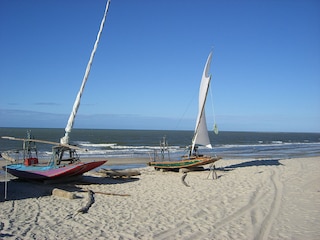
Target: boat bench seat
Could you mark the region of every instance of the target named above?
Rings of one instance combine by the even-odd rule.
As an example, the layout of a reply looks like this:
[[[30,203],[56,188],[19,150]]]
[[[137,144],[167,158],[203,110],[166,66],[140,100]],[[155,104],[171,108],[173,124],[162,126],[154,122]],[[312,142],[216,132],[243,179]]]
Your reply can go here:
[[[60,161],[64,162],[68,162],[67,161],[72,163],[77,161],[80,159],[78,158],[74,157],[72,158],[60,159]]]

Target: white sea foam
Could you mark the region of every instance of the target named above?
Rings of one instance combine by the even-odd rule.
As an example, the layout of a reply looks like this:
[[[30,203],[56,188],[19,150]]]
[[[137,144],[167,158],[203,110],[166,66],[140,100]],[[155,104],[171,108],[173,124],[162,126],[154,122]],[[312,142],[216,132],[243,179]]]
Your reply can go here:
[[[295,157],[304,154],[308,156],[313,156],[320,153],[320,142],[314,142],[320,139],[314,138],[312,134],[302,134],[304,135],[275,133],[271,134],[265,133],[221,133],[218,137],[212,144],[214,149],[207,149],[203,147],[199,147],[199,152],[205,154],[215,154],[227,158],[240,158],[244,156],[252,158],[259,158],[267,156],[280,158],[285,157]],[[141,131],[107,131],[101,130],[94,132],[94,135],[90,129],[90,134],[83,133],[83,129],[80,135],[74,137],[73,143],[84,150],[77,150],[81,156],[96,157],[103,157],[144,156],[159,153],[161,149],[158,141],[153,140],[162,134],[151,132]],[[167,147],[171,155],[178,156],[185,155],[188,149],[185,145],[189,143],[189,138],[187,133],[177,137],[174,132],[173,137],[168,138],[172,144]],[[47,158],[51,156],[51,145],[44,145],[38,144],[39,155]],[[1,151],[12,149],[16,149],[18,144],[13,141],[2,141],[0,147]],[[51,128],[47,134],[51,137],[54,132]],[[108,142],[107,136],[112,136],[112,140]],[[86,141],[80,140],[87,135]],[[100,142],[96,142],[98,139],[105,139]],[[4,131],[3,135],[9,134]],[[46,136],[41,138],[46,139]]]
[[[200,152],[207,154],[215,154],[228,157],[242,157],[244,156],[253,158],[258,157],[260,158],[270,154],[274,157],[284,157],[295,154],[300,152],[308,154],[317,153],[316,149],[320,149],[320,143],[293,143],[278,141],[273,141],[270,143],[264,143],[259,140],[257,144],[229,144],[217,145],[212,149],[208,149],[204,147],[199,147]],[[112,143],[95,144],[87,143],[81,145],[88,147],[86,151],[78,151],[81,155],[90,156],[116,157],[139,156],[143,156],[145,157],[156,153],[160,153],[160,146],[141,146],[119,145]],[[169,151],[171,155],[180,156],[185,154],[188,150],[188,148],[183,148],[179,146],[169,146],[165,149]]]

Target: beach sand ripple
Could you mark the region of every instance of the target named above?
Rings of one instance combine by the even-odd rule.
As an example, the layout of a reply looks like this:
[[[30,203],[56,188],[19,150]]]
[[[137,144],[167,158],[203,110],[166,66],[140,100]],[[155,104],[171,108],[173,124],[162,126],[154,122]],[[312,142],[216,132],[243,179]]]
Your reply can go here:
[[[0,181],[1,210],[0,239],[167,239],[320,239],[320,157],[277,160],[221,160],[216,163],[218,179],[213,180],[209,171],[188,172],[184,181],[190,186],[186,187],[181,180],[183,173],[156,171],[150,167],[140,168],[141,175],[134,178],[124,179],[101,178],[94,172],[89,172],[75,183],[53,184],[43,184],[13,180],[8,182],[8,200],[4,201],[4,178]],[[57,188],[76,193],[77,198],[71,200],[51,195],[53,188]],[[87,204],[88,189],[94,192],[94,202],[85,214],[76,211]]]

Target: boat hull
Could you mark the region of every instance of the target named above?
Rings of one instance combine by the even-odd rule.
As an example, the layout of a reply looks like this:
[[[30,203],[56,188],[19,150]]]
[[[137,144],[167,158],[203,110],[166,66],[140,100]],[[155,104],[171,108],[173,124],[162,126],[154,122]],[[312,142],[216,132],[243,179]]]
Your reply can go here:
[[[45,166],[37,165],[27,166],[23,164],[10,164],[2,168],[12,175],[19,178],[34,180],[42,180],[62,178],[81,175],[86,172],[87,172],[104,164],[108,160],[103,160],[101,161],[97,161],[85,163],[86,162],[79,162],[67,165],[59,166]]]
[[[197,157],[185,159],[177,161],[165,161],[159,162],[153,161],[155,162],[149,162],[148,165],[153,167],[156,169],[172,169],[188,168],[192,168],[201,166],[213,163],[221,159],[221,157],[201,156],[203,157]]]

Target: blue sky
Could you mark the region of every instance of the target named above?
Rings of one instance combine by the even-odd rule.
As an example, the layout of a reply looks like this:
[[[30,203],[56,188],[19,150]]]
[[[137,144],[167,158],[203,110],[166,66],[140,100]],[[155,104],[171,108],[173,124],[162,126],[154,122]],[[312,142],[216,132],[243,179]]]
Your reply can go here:
[[[320,132],[320,2],[315,0],[243,1],[228,0],[224,1],[209,0],[205,1],[177,0],[150,1],[112,0],[104,29],[83,96],[74,127],[78,128],[192,130],[196,121],[198,91],[204,65],[209,52],[214,49],[211,67],[212,79],[211,91],[213,98],[209,95],[206,112],[208,127],[212,129],[213,121],[212,101],[217,123],[221,131],[265,131]],[[45,0],[1,0],[0,5],[0,89],[0,127],[51,127],[64,128],[83,77],[104,11],[106,0],[53,1]]]

